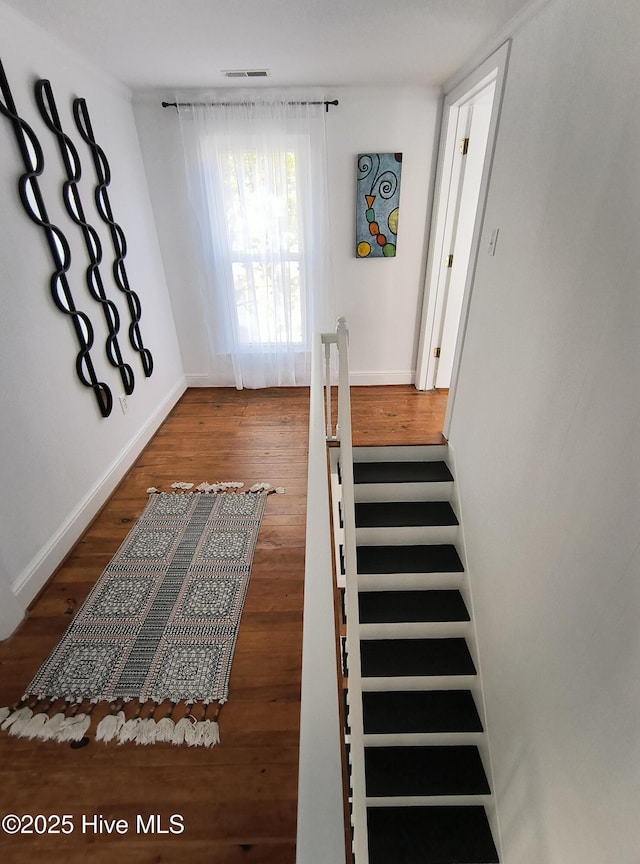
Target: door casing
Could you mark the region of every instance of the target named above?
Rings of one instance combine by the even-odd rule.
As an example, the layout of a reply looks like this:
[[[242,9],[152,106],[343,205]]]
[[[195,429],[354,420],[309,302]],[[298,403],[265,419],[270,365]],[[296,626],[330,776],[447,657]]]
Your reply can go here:
[[[473,97],[495,80],[495,89],[474,227],[456,340],[443,434],[448,437],[466,328],[470,298],[474,280],[484,221],[484,214],[506,77],[510,45],[509,39],[444,96],[429,245],[428,262],[416,370],[415,387],[420,390],[433,389],[435,380],[435,369],[433,351],[441,332],[446,286],[441,270],[444,265],[447,234],[447,215],[451,195],[457,194],[457,188],[451,189],[452,180],[456,185],[459,179],[454,172],[455,149],[458,145],[456,133],[460,111],[472,101]]]

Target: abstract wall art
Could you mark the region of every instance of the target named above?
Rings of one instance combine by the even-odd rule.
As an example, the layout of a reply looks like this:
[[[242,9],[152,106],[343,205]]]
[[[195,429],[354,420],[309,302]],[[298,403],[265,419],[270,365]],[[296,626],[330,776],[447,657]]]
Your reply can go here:
[[[109,198],[108,187],[111,181],[111,170],[105,152],[96,142],[86,102],[84,98],[75,98],[73,102],[73,114],[79,133],[90,149],[97,179],[94,194],[96,207],[101,218],[108,227],[111,235],[115,258],[112,267],[113,277],[120,291],[125,295],[130,314],[129,339],[131,346],[139,355],[145,376],[150,377],[153,370],[153,358],[151,352],[143,344],[139,324],[142,312],[141,304],[138,296],[130,286],[124,260],[127,253],[127,243],[123,229],[114,219]]]
[[[357,156],[356,224],[356,258],[396,257],[397,247],[400,185],[402,164],[402,153],[366,153]]]
[[[97,231],[86,219],[80,195],[78,182],[81,177],[81,166],[78,152],[72,140],[63,131],[51,84],[47,79],[39,79],[35,85],[35,99],[45,124],[56,137],[66,177],[62,187],[63,202],[70,219],[81,228],[88,258],[89,265],[85,272],[85,278],[88,290],[92,298],[101,304],[108,333],[105,346],[107,357],[111,365],[119,369],[123,388],[126,395],[132,394],[135,380],[133,371],[130,365],[124,362],[118,340],[120,325],[120,316],[116,304],[107,298],[100,270],[102,259],[102,245]]]
[[[63,169],[60,188],[63,210],[56,200],[56,212],[70,220],[64,231],[49,217],[39,179],[45,170],[43,147],[33,128],[19,115],[3,65],[0,60],[0,113],[11,125],[24,170],[18,181],[19,196],[26,214],[44,233],[50,253],[52,271],[49,281],[50,294],[57,309],[68,316],[74,330],[77,344],[75,362],[77,376],[83,385],[93,390],[101,415],[106,418],[111,414],[114,400],[111,388],[97,377],[94,354],[95,333],[92,319],[75,304],[74,296],[77,292],[77,267],[72,268],[70,233],[81,231],[87,258],[84,282],[90,296],[101,308],[107,333],[104,345],[107,361],[120,373],[120,383],[125,395],[133,394],[135,382],[133,369],[123,356],[119,339],[120,315],[117,304],[109,298],[100,268],[103,258],[103,246],[98,232],[85,213],[80,194],[81,160],[77,147],[63,129],[51,82],[43,77],[34,84],[34,97],[44,125],[55,136]],[[85,99],[75,98],[72,103],[72,111],[78,133],[88,146],[94,166],[96,178],[93,190],[93,203],[102,222],[106,225],[111,236],[113,251],[111,277],[116,286],[125,296],[130,318],[129,345],[139,355],[145,376],[149,377],[153,370],[153,357],[142,341],[140,322],[142,311],[139,297],[130,286],[125,266],[127,243],[123,229],[114,220],[108,193],[111,171],[106,155],[95,139]],[[102,325],[97,333],[105,332]]]
[[[98,379],[90,353],[94,343],[94,330],[89,317],[75,305],[67,273],[71,266],[71,255],[69,243],[63,231],[49,219],[38,179],[44,170],[44,156],[40,142],[33,130],[18,113],[4,69],[0,61],[0,92],[4,101],[0,101],[0,113],[11,123],[16,141],[25,169],[18,181],[19,195],[27,216],[44,231],[51,257],[53,270],[49,282],[52,299],[58,309],[70,318],[77,340],[77,351],[75,365],[77,375],[82,384],[93,389],[101,415],[106,418],[112,412],[113,396],[110,388]]]

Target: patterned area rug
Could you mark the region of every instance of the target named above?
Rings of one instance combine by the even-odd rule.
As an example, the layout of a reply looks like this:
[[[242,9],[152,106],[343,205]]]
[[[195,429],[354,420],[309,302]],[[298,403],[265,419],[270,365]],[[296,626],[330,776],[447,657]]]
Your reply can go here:
[[[267,499],[266,491],[241,493],[183,494],[152,493],[143,513],[77,613],[61,640],[37,673],[20,702],[11,709],[0,709],[1,727],[18,736],[85,743],[94,707],[103,702],[110,702],[110,711],[96,728],[97,740],[147,744],[163,741],[211,746],[219,740],[217,715],[228,694],[229,675],[256,542]],[[176,722],[174,714],[179,703],[187,703],[186,715]],[[124,712],[130,702],[136,703],[128,721]],[[160,704],[166,702],[161,719],[156,716]],[[210,704],[215,708],[213,717],[206,716]]]

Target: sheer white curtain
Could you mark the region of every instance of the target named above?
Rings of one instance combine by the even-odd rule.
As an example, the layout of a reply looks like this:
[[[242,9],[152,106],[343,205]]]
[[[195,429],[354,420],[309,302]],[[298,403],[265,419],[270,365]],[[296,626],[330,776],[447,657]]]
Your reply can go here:
[[[335,324],[328,263],[325,106],[266,100],[248,103],[201,105],[179,108],[188,188],[199,257],[198,266],[210,348],[210,369],[214,383],[233,384],[238,388],[309,384],[310,338],[314,331],[330,329]]]

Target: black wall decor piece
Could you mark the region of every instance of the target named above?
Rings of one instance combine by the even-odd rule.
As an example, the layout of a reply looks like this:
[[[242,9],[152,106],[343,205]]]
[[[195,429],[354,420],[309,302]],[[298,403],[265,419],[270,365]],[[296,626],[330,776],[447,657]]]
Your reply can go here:
[[[123,361],[118,339],[120,324],[120,317],[116,305],[106,297],[99,267],[102,260],[102,247],[98,233],[86,220],[78,187],[78,183],[81,177],[81,164],[77,150],[69,137],[64,133],[50,82],[44,78],[36,82],[34,90],[37,104],[45,124],[56,137],[67,177],[62,188],[62,196],[65,207],[71,219],[81,228],[89,261],[89,266],[86,271],[86,283],[92,297],[101,304],[108,330],[108,335],[105,346],[108,361],[119,370],[125,392],[128,396],[133,392],[135,380],[131,366]]]
[[[117,285],[126,296],[131,318],[129,329],[129,337],[131,345],[140,355],[145,376],[149,377],[153,370],[153,359],[150,351],[144,347],[139,325],[141,314],[141,303],[136,293],[130,288],[124,261],[127,251],[126,237],[121,227],[114,221],[107,188],[111,180],[110,166],[102,148],[96,143],[86,102],[82,97],[73,100],[73,111],[76,124],[81,136],[90,147],[98,182],[95,191],[95,201],[100,216],[110,229],[115,255],[113,274]]]
[[[50,280],[51,297],[60,311],[70,316],[80,349],[76,357],[76,373],[84,385],[93,389],[101,414],[105,417],[110,414],[113,406],[113,397],[110,389],[105,383],[98,381],[90,354],[94,339],[93,329],[89,317],[76,308],[66,275],[71,263],[69,244],[63,232],[49,220],[38,180],[44,169],[44,158],[39,140],[29,125],[18,115],[3,65],[0,60],[0,89],[4,102],[0,101],[0,113],[11,122],[15,137],[25,168],[25,173],[20,176],[18,183],[19,195],[26,213],[33,222],[41,227],[45,234],[55,269]]]

